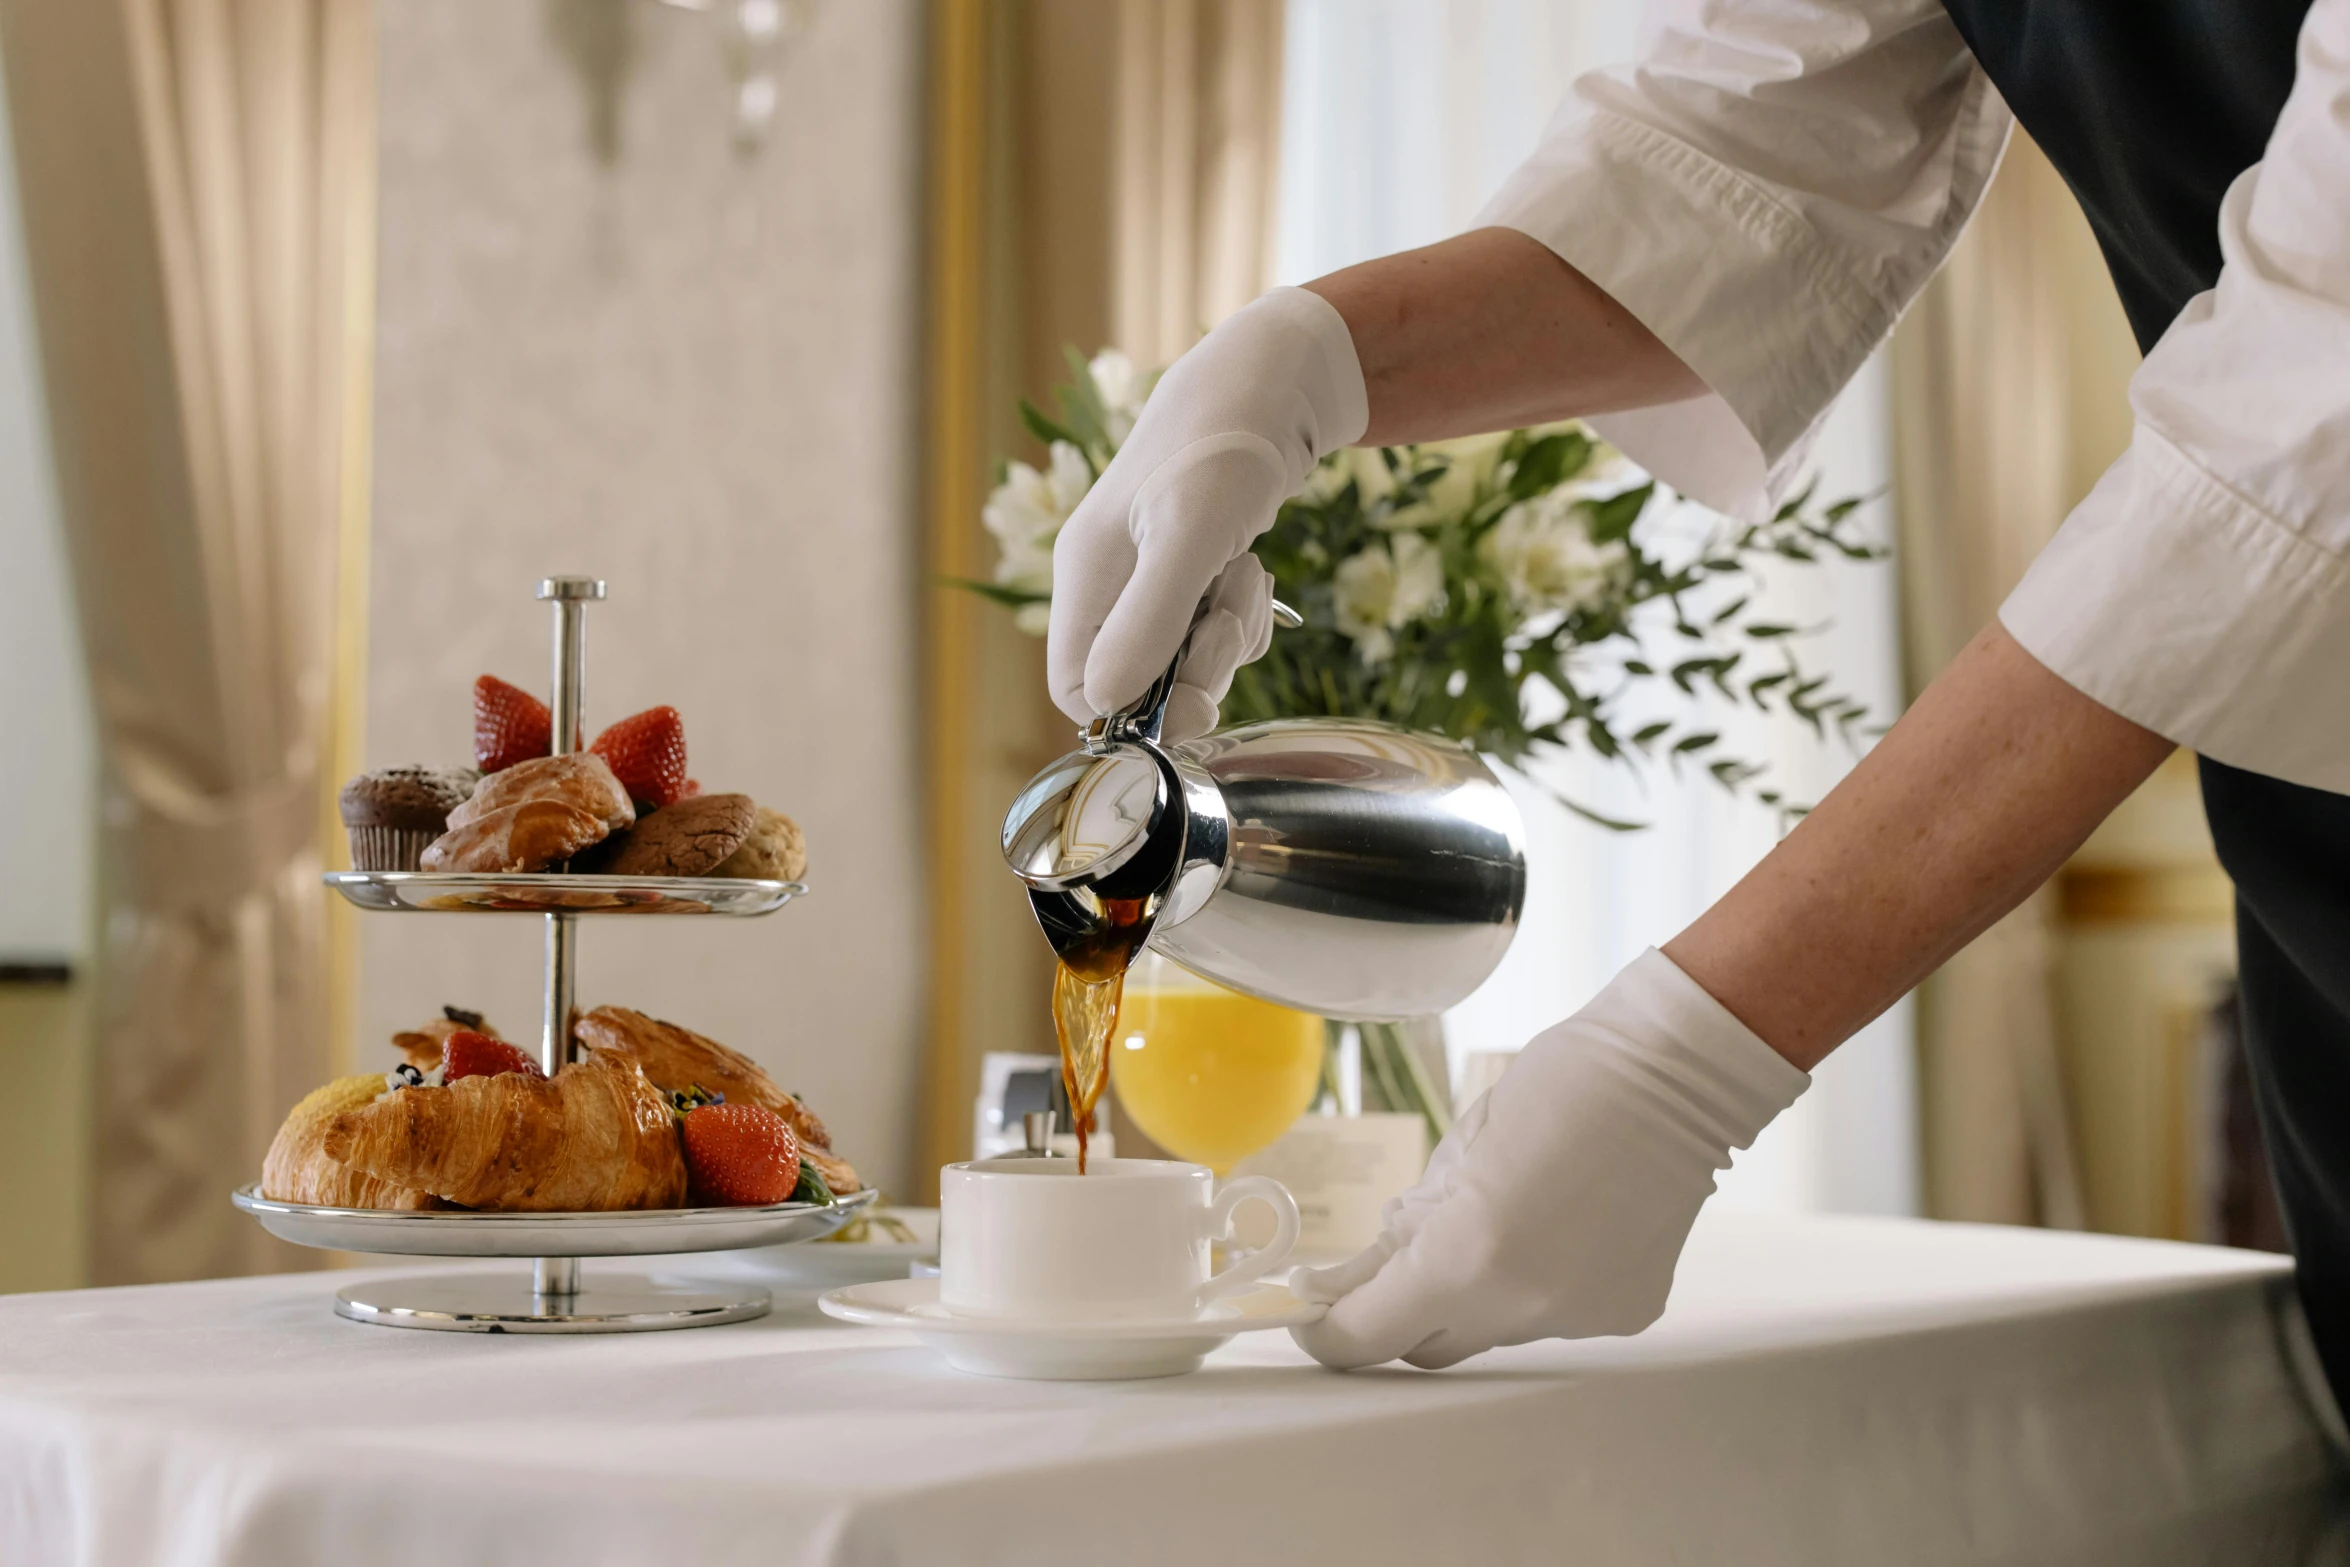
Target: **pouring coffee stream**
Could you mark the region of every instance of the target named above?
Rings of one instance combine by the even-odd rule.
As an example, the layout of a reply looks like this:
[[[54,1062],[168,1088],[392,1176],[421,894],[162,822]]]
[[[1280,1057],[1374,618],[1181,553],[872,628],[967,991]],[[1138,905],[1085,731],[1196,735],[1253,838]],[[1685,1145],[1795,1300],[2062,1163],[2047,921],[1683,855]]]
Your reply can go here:
[[[1173,879],[1184,835],[1165,833],[1162,809],[1146,812],[1143,837],[1134,837],[1135,788],[1150,782],[1155,807],[1169,781],[1180,790],[1181,778],[1159,744],[1166,704],[1191,638],[1207,608],[1204,600],[1174,659],[1139,699],[1117,713],[1099,717],[1082,732],[1080,757],[1099,758],[1137,751],[1149,759],[1152,775],[1104,778],[1117,788],[1098,804],[1080,783],[1077,804],[1050,845],[1051,876],[1029,879],[1030,904],[1057,958],[1052,1010],[1078,1152],[1079,1172],[1084,1173],[1098,1103],[1108,1078],[1108,1045],[1115,1031],[1127,971],[1151,934]],[[1108,806],[1107,835],[1083,830],[1100,804]],[[1303,624],[1296,612],[1276,600],[1272,612],[1284,626]],[[1006,820],[1006,856],[1012,855],[1013,821]]]
[[[1481,758],[1453,741],[1364,720],[1303,718],[1254,723],[1170,746],[1159,737],[1182,651],[1135,704],[1085,726],[1080,748],[1046,767],[1019,792],[1004,821],[1001,846],[1058,961],[1053,1008],[1080,1160],[1103,1086],[1125,972],[1146,944],[1202,977],[1260,999],[1331,1018],[1383,1020],[1435,1014],[1468,996],[1497,966],[1515,933],[1526,890],[1522,825],[1514,803]],[[1293,627],[1300,618],[1277,602],[1276,619]]]

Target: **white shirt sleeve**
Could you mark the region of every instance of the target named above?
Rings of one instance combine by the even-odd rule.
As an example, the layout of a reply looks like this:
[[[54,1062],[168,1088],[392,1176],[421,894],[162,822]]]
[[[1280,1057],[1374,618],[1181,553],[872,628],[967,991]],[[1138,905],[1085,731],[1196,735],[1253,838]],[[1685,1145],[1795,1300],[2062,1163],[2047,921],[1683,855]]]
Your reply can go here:
[[[2221,762],[2313,787],[2350,793],[2350,395],[2350,0],[2317,0],[2301,28],[2295,84],[2261,161],[2236,179],[2221,205],[2222,269],[2216,287],[2191,301],[2133,378],[2134,442],[2069,518],[2000,612],[2019,643],[2076,688],[2127,717]]]
[[[2011,119],[1938,0],[1651,0],[1634,63],[1581,77],[1535,151],[1480,213],[1478,224],[1513,227],[1537,239],[1608,292],[1680,356],[1711,390],[1698,400],[1591,420],[1602,434],[1674,489],[1736,517],[1766,515],[1801,464],[1813,433],[1835,397],[1945,257],[1994,175]]]

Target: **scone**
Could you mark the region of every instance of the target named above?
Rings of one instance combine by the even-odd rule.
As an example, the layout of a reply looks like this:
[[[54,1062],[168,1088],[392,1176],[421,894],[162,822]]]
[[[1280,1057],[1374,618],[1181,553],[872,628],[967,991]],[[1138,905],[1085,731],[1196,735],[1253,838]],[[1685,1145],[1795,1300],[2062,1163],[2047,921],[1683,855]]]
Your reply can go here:
[[[805,875],[806,861],[803,836],[796,823],[781,813],[759,805],[750,831],[740,846],[708,874],[719,877],[797,882]]]
[[[426,848],[419,863],[426,872],[491,874],[536,873],[557,865],[604,839],[609,834],[603,819],[557,800],[530,800],[495,810],[451,830]]]
[[[641,817],[626,833],[617,834],[591,867],[596,873],[632,877],[694,877],[707,875],[733,855],[750,836],[757,809],[750,797],[736,793],[690,797]]]
[[[574,1016],[574,1037],[594,1056],[611,1055],[635,1063],[656,1086],[666,1091],[697,1089],[722,1093],[728,1102],[754,1104],[778,1114],[791,1126],[800,1143],[802,1156],[817,1169],[835,1195],[847,1195],[863,1188],[855,1169],[832,1150],[829,1130],[805,1103],[779,1087],[770,1075],[748,1057],[712,1039],[630,1009],[604,1006]]]
[[[609,831],[625,828],[637,815],[626,791],[602,756],[584,752],[556,756],[544,756],[521,762],[483,778],[470,797],[448,813],[446,827],[457,828],[507,807],[533,800],[554,800],[596,816]]]
[[[348,833],[353,869],[365,871],[416,871],[423,850],[446,831],[451,812],[462,807],[478,776],[472,769],[445,769],[412,764],[363,773],[345,785],[339,795],[339,813]]]

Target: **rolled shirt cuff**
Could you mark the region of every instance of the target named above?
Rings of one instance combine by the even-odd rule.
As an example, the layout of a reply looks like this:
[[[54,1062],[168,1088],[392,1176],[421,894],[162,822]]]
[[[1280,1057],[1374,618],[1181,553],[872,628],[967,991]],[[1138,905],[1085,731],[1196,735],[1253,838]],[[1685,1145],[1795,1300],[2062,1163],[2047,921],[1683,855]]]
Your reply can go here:
[[[2198,466],[2160,432],[2141,422],[2130,448],[2070,516],[2000,609],[2000,621],[2018,643],[2069,685],[2125,717],[2220,763],[2307,786],[2350,794],[2350,733],[2341,719],[2350,688],[2350,614],[2345,613],[2346,562],[2243,499]]]
[[[1605,439],[1676,491],[1730,516],[1753,521],[1768,515],[1801,468],[1821,420],[1844,385],[1894,324],[1899,304],[1874,297],[1848,279],[1811,227],[1747,177],[1646,124],[1602,111],[1590,113],[1570,135],[1555,136],[1481,209],[1477,225],[1510,227],[1542,243],[1624,306],[1704,380],[1711,394],[1669,405],[1595,417],[1588,421]]]

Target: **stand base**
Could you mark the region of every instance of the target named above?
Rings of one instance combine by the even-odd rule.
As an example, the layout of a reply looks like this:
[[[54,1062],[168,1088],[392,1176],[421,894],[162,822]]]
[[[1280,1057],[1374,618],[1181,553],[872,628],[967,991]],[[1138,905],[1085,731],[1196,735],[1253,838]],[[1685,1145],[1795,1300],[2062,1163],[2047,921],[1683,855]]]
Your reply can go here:
[[[625,1276],[597,1281],[569,1296],[535,1295],[528,1276],[473,1275],[389,1276],[342,1289],[336,1297],[336,1313],[354,1321],[404,1328],[489,1333],[603,1333],[678,1329],[744,1321],[767,1315],[772,1296],[762,1288],[721,1285],[703,1289],[657,1284],[645,1278]]]

